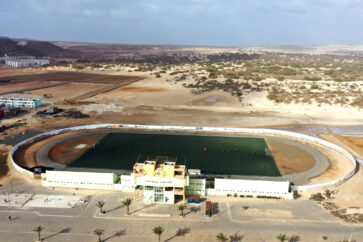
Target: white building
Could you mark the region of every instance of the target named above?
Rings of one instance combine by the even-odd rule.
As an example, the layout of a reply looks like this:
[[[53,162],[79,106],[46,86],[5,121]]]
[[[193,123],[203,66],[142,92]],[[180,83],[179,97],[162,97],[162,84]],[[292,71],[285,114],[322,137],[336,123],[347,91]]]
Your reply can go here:
[[[49,65],[50,62],[49,59],[6,59],[5,61],[5,65],[16,68],[24,68],[34,66],[40,66]]]
[[[48,187],[76,188],[83,189],[96,189],[115,190],[125,192],[134,192],[135,197],[143,197],[145,203],[157,203],[174,204],[178,199],[183,200],[190,195],[208,196],[233,196],[244,197],[267,198],[293,199],[293,194],[290,190],[290,186],[288,181],[273,181],[257,180],[213,178],[210,182],[203,178],[194,177],[190,178],[187,174],[184,178],[136,176],[132,173],[129,175],[122,175],[119,177],[114,173],[81,172],[63,171],[51,171],[47,170],[42,176],[43,178],[42,185]]]
[[[98,189],[113,190],[114,186],[113,173],[106,173],[84,172],[60,171],[55,171],[47,170],[46,173],[46,177],[43,182],[43,185],[49,187],[77,188],[84,189]]]
[[[15,93],[13,94],[7,94],[0,96],[0,105],[3,105],[7,107],[17,107],[32,108],[36,108],[42,106],[42,102],[40,97],[36,95],[26,94],[21,94]]]
[[[221,195],[242,196],[246,197],[250,196],[255,197],[261,197],[265,198],[268,197],[272,197],[292,199],[294,195],[290,191],[290,185],[288,181],[268,181],[262,180],[228,179],[215,179],[215,183],[214,194],[217,195]]]
[[[3,57],[0,57],[0,62],[5,62],[7,60],[14,60],[29,59],[35,59],[35,56],[24,55],[22,56],[9,56],[5,54]]]

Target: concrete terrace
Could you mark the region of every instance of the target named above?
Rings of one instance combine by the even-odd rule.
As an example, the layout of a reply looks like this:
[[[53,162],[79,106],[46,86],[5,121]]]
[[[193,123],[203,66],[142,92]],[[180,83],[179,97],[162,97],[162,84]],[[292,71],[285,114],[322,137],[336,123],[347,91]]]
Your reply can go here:
[[[0,207],[0,231],[1,241],[34,241],[37,235],[32,231],[35,226],[39,224],[45,227],[42,233],[43,241],[88,241],[97,239],[92,231],[97,228],[105,229],[104,241],[152,241],[157,239],[151,231],[154,226],[161,225],[166,229],[162,236],[162,241],[214,241],[216,233],[222,232],[233,237],[235,241],[276,241],[275,237],[280,233],[299,235],[302,241],[320,241],[325,234],[331,242],[350,238],[356,241],[363,240],[363,227],[358,225],[348,225],[341,222],[313,202],[308,200],[290,201],[217,197],[210,197],[214,207],[215,214],[210,218],[206,218],[203,213],[205,208],[204,200],[200,206],[188,205],[185,212],[185,217],[180,217],[176,205],[157,205],[145,206],[139,201],[134,202],[130,208],[131,215],[126,215],[126,209],[120,201],[133,195],[127,193],[94,191],[90,190],[78,190],[48,189],[20,182],[12,185],[12,190],[21,193],[25,191],[35,194],[67,195],[84,196],[90,195],[90,201],[71,208],[47,208],[35,207],[31,208],[13,207]],[[94,205],[101,200],[105,201],[105,214],[100,214],[98,208]],[[0,188],[1,193],[11,193],[11,187],[7,185]],[[248,206],[247,210],[243,212],[241,206]],[[13,217],[9,221],[8,216]]]

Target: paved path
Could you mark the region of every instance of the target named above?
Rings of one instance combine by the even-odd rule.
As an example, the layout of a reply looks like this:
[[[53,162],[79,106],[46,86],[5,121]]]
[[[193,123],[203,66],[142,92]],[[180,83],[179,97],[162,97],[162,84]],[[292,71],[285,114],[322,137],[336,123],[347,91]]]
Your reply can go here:
[[[37,235],[32,231],[35,226],[39,224],[45,227],[42,237],[47,241],[68,241],[87,242],[96,240],[93,230],[97,228],[105,229],[104,241],[156,241],[156,237],[151,231],[154,226],[160,225],[166,228],[162,237],[163,241],[214,241],[215,233],[222,232],[229,235],[235,235],[235,241],[276,241],[276,236],[281,232],[290,235],[295,234],[300,236],[302,241],[321,241],[322,236],[327,235],[330,241],[337,241],[350,238],[350,236],[357,241],[363,241],[363,226],[343,224],[320,207],[311,201],[300,200],[296,201],[268,200],[233,198],[211,197],[212,202],[218,205],[218,213],[208,220],[203,214],[204,205],[201,205],[201,210],[189,213],[190,205],[187,209],[185,217],[180,217],[175,206],[164,206],[162,212],[170,213],[171,217],[148,217],[140,216],[141,213],[155,212],[155,207],[142,209],[137,202],[130,207],[131,215],[126,215],[126,209],[119,201],[131,195],[117,192],[81,191],[56,189],[54,190],[18,183],[13,185],[13,189],[19,192],[27,191],[33,193],[39,192],[43,194],[70,194],[74,192],[78,195],[88,194],[92,196],[90,202],[75,208],[61,208],[57,209],[43,208],[34,208],[30,209],[18,208],[0,207],[0,241],[34,241]],[[280,211],[285,210],[293,215],[288,217],[280,216],[244,216],[241,209],[242,205],[255,209]],[[105,209],[107,213],[100,215],[95,203],[100,200],[106,201]],[[0,188],[1,193],[10,191],[10,186],[4,186]],[[8,216],[14,218],[9,221]]]

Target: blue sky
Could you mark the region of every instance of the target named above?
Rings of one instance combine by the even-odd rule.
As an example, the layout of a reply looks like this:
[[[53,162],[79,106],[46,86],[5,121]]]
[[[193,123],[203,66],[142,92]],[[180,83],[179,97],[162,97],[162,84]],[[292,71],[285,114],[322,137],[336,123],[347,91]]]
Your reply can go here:
[[[339,44],[355,45],[363,44],[363,0],[0,0],[0,36],[22,37],[46,40],[61,40],[91,42],[144,44],[204,45],[217,46],[246,46],[269,45],[316,45]]]

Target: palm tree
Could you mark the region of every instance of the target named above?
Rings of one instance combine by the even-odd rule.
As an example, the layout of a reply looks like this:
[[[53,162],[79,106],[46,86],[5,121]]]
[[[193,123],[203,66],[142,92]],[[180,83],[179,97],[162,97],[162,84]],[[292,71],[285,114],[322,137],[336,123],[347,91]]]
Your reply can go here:
[[[218,233],[216,236],[217,240],[223,242],[228,240],[227,236],[226,235],[222,233]]]
[[[127,213],[129,216],[130,212],[129,214],[129,208],[132,202],[132,199],[130,198],[125,199],[123,202],[122,200],[123,206],[124,204],[127,208]]]
[[[45,228],[43,226],[39,225],[37,226],[32,230],[37,233],[38,233],[38,241],[41,241],[41,231]]]
[[[281,234],[281,232],[277,237],[277,238],[280,242],[284,242],[284,241],[288,240],[288,238],[285,234]]]
[[[180,212],[180,216],[183,216],[184,218],[184,210],[186,209],[186,205],[184,204],[180,204],[179,206],[178,204],[178,209]]]
[[[161,226],[157,226],[152,229],[153,233],[157,235],[158,237],[158,241],[160,242],[160,240],[161,236],[164,231],[164,228]]]
[[[105,202],[103,201],[98,201],[96,204],[96,206],[100,208],[100,213],[104,213],[103,208],[105,204]]]
[[[105,230],[103,229],[98,228],[94,230],[94,234],[98,236],[98,242],[101,242],[101,236],[104,234]]]

